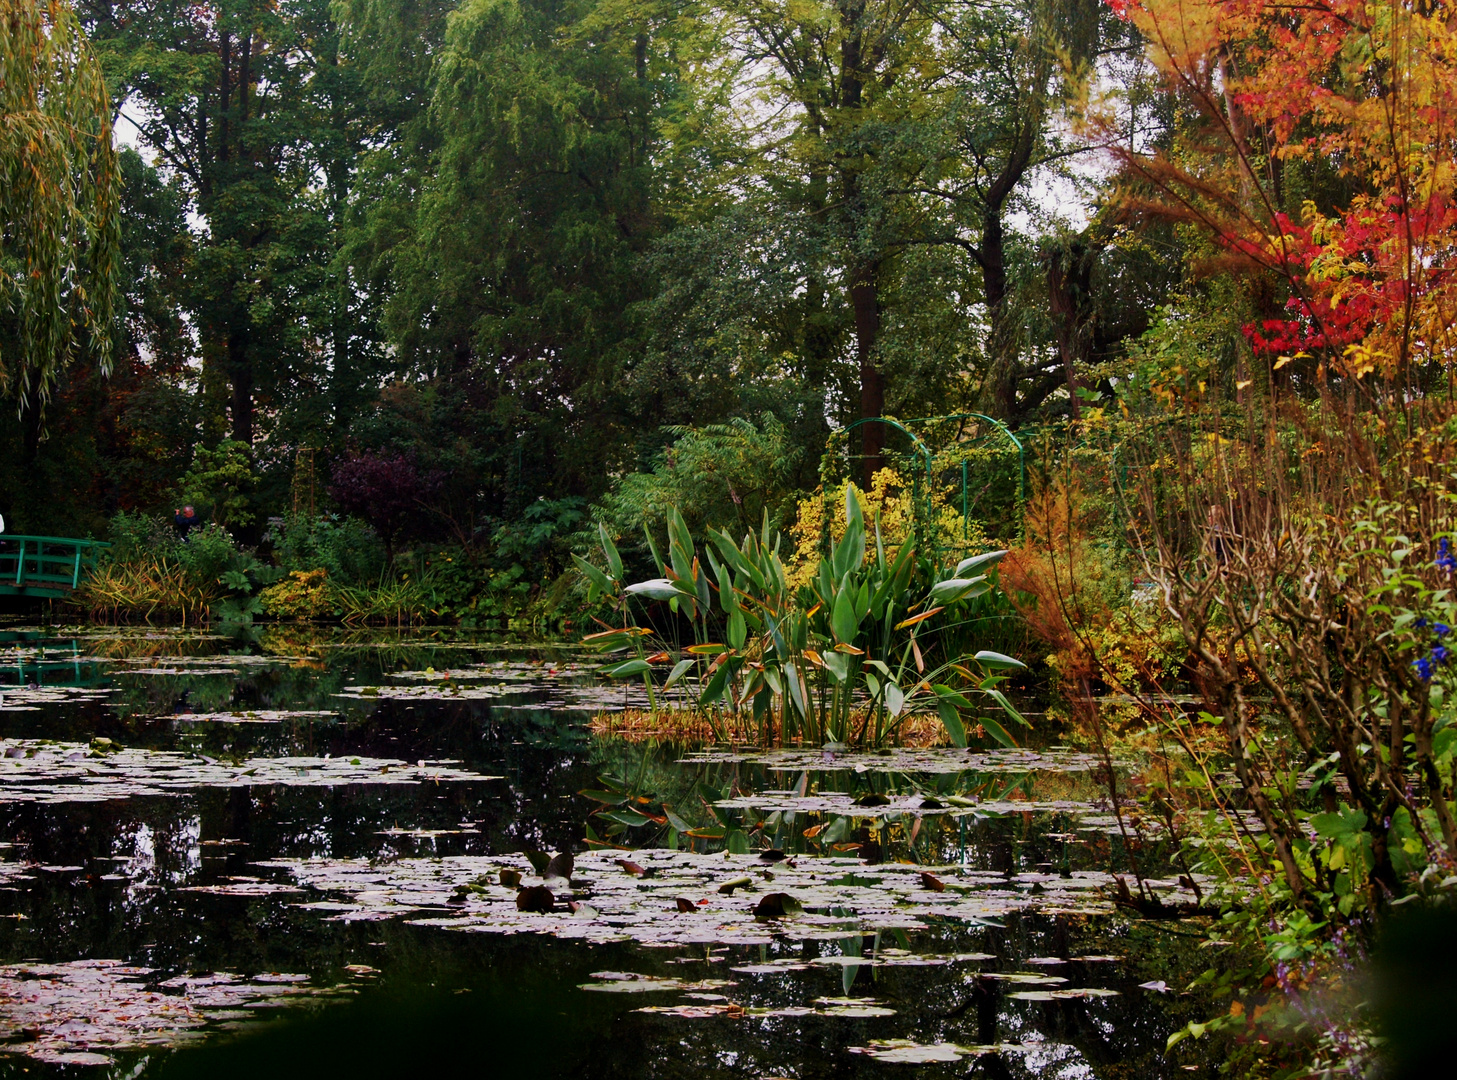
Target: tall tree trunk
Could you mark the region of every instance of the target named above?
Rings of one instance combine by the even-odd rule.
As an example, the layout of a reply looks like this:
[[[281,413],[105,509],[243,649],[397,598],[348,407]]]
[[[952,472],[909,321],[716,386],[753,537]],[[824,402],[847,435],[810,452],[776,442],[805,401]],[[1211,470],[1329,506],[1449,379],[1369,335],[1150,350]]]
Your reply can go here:
[[[875,363],[874,352],[880,329],[877,262],[870,260],[848,267],[849,295],[854,317],[860,386],[860,420],[881,417],[884,411],[884,376]],[[866,9],[865,0],[841,0],[840,18],[845,34],[841,44],[840,67],[840,106],[848,119],[862,107],[865,83],[870,74],[865,63],[863,34],[860,24]],[[862,483],[868,489],[875,473],[882,467],[885,433],[883,423],[866,423],[861,425]],[[846,212],[850,235],[845,240],[853,245],[858,241],[860,202],[858,163],[851,157],[842,164],[842,202]]]
[[[1091,309],[1092,273],[1094,256],[1092,248],[1085,233],[1064,243],[1054,244],[1044,250],[1043,259],[1046,270],[1050,312],[1053,316],[1058,349],[1064,368],[1070,402],[1070,415],[1075,420],[1081,415],[1078,395],[1077,366],[1086,361],[1088,329],[1093,317]]]
[[[860,390],[860,416],[861,420],[884,415],[884,377],[876,362],[874,351],[880,328],[880,315],[875,266],[862,267],[854,276],[850,292],[856,331],[856,354],[859,368]],[[864,487],[869,490],[874,474],[882,467],[885,438],[884,424],[867,423],[860,426]]]
[[[228,376],[231,388],[230,408],[231,416],[232,438],[251,447],[254,435],[253,373],[246,354],[246,338],[240,333],[232,330],[228,335],[227,347],[228,357]]]
[[[1017,393],[1021,370],[1016,348],[1017,338],[1008,296],[1004,231],[998,206],[984,214],[982,240],[978,253],[983,275],[983,288],[990,326],[988,345],[988,375],[983,390],[983,407],[993,416],[1008,422],[1017,419],[1018,408]]]

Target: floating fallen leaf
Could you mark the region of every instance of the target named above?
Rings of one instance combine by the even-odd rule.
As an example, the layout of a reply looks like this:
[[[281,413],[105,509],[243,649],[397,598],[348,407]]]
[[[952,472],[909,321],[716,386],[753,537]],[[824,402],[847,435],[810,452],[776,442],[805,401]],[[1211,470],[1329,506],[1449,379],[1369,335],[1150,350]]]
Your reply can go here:
[[[518,891],[515,902],[517,910],[522,912],[551,913],[554,909],[554,897],[552,891],[544,886],[529,886]]]
[[[764,895],[753,910],[753,915],[757,918],[781,918],[802,912],[803,908],[798,900],[786,893],[776,892]]]

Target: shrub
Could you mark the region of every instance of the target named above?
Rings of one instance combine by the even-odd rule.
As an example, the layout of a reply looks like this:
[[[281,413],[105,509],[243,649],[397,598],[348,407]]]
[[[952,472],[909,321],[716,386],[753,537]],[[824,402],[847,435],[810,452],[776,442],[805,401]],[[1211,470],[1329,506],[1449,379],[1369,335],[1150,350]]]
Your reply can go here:
[[[698,685],[691,706],[709,713],[720,737],[743,733],[765,742],[882,744],[899,738],[920,717],[938,717],[953,744],[966,746],[969,727],[1011,747],[1014,738],[987,704],[1013,722],[1026,723],[998,687],[1021,662],[991,650],[952,653],[928,620],[955,621],[961,604],[993,590],[991,574],[1004,552],[990,552],[948,564],[918,554],[909,540],[891,548],[873,541],[853,484],[845,492],[845,533],[830,553],[818,559],[804,586],[792,587],[779,556],[780,538],[767,527],[738,541],[722,530],[711,535],[700,559],[683,517],[670,509],[668,558],[657,560],[660,577],[627,585],[622,560],[603,527],[600,531],[604,570],[578,557],[576,564],[590,583],[589,600],[604,594],[617,600],[619,627],[591,635],[585,641],[619,657],[604,674],[645,680],[654,712],[659,707],[656,695],[690,679]],[[687,648],[646,626],[632,626],[631,602],[663,604],[692,625],[694,643]],[[652,671],[672,664],[659,689]]]
[[[258,598],[267,615],[298,618],[315,618],[330,613],[334,608],[333,591],[330,587],[327,570],[320,568],[315,570],[290,572],[287,579],[263,590]]]
[[[271,519],[263,540],[272,543],[274,556],[280,569],[286,573],[324,569],[330,582],[340,585],[355,585],[378,580],[385,567],[385,551],[379,537],[369,525],[357,518],[322,515],[317,517],[293,516]]]
[[[71,601],[98,617],[151,619],[155,615],[180,616],[185,619],[207,616],[228,593],[247,597],[259,585],[273,580],[272,569],[261,564],[250,551],[238,548],[226,530],[214,522],[195,529],[184,542],[165,517],[122,512],[113,518],[108,529],[112,544]]]
[[[149,620],[155,615],[180,618],[184,625],[189,621],[205,617],[221,596],[221,588],[215,583],[196,580],[177,564],[161,558],[125,561],[105,561],[96,567],[70,598],[70,602],[88,612],[92,618],[120,620],[131,618]]]
[[[249,524],[255,519],[249,496],[258,483],[250,459],[250,448],[244,443],[225,439],[213,450],[198,446],[188,472],[181,478],[179,498],[209,512],[214,522],[222,527],[237,527]]]
[[[695,533],[722,527],[737,535],[758,528],[766,513],[773,528],[779,527],[793,509],[793,473],[800,452],[791,444],[787,430],[772,413],[765,413],[756,424],[741,418],[700,428],[672,427],[675,442],[658,456],[650,471],[625,475],[601,504],[598,516],[619,535],[638,534],[644,525],[659,534],[665,527],[671,510],[677,507]]]
[[[944,491],[934,489],[924,506],[917,508],[915,486],[893,468],[884,468],[875,473],[870,491],[859,491],[853,484],[841,483],[810,495],[798,502],[798,514],[789,534],[795,546],[787,570],[790,583],[796,587],[806,583],[814,576],[826,546],[839,543],[847,529],[846,492],[853,489],[863,515],[877,524],[881,541],[888,550],[912,539],[920,516],[922,532],[920,548],[948,557],[984,551],[994,546],[977,522],[964,522],[959,512],[949,505]]]
[[[413,458],[403,455],[365,453],[351,456],[334,463],[329,493],[346,513],[357,516],[368,522],[384,540],[388,556],[392,559],[396,543],[421,531],[421,520],[431,498],[439,491],[443,478],[439,472],[419,470]]]
[[[423,622],[432,612],[428,587],[422,582],[405,577],[399,580],[381,583],[372,587],[343,587],[334,591],[335,606],[346,624],[361,624],[365,623],[403,625]]]
[[[477,554],[463,548],[454,547],[439,550],[426,556],[421,585],[428,591],[430,610],[439,616],[458,619],[464,627],[505,624],[525,614],[532,602],[538,586],[521,564],[514,563],[503,570],[494,569]]]

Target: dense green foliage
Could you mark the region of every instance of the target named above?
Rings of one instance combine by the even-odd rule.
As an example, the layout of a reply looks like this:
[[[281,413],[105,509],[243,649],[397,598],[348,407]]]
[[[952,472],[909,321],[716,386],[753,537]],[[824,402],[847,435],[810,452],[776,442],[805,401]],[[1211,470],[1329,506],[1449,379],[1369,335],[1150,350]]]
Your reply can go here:
[[[382,532],[387,549],[457,545],[499,570],[521,565],[532,583],[555,578],[584,519],[543,528],[542,503],[582,511],[594,503],[624,533],[636,508],[693,503],[694,527],[756,524],[764,508],[786,526],[796,492],[812,489],[827,433],[862,416],[931,414],[979,405],[1017,422],[1063,416],[1076,402],[1055,319],[1029,317],[1049,283],[1045,250],[1082,227],[1034,194],[1083,150],[1068,122],[1098,63],[1137,49],[1129,27],[1095,5],[849,5],[784,14],[762,5],[636,7],[603,0],[440,3],[136,4],[76,4],[118,110],[120,204],[120,305],[110,341],[116,372],[102,380],[104,348],[48,372],[61,408],[4,443],[0,504],[18,530],[101,535],[117,510],[163,513],[190,499],[252,546],[300,504],[327,514],[339,463],[364,457],[407,460],[423,479],[405,533]],[[1110,244],[1121,229],[1110,222],[1080,233],[1088,293],[1076,317],[1100,330],[1077,337],[1084,367],[1139,323],[1114,298],[1131,287],[1161,297],[1166,278]],[[685,477],[707,454],[723,464],[722,482]],[[868,425],[866,449],[878,457],[885,429]]]

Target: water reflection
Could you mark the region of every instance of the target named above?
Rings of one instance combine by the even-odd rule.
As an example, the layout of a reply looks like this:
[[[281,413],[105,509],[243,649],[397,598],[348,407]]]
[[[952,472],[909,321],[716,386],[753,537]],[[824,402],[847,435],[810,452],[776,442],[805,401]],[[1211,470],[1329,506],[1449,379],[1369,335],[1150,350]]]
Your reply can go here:
[[[1185,939],[1114,916],[1018,911],[975,925],[939,918],[907,935],[850,933],[756,945],[650,947],[464,932],[394,918],[334,920],[328,891],[282,892],[298,883],[267,861],[364,859],[387,867],[531,851],[581,850],[590,818],[605,835],[601,811],[619,808],[576,794],[615,781],[652,822],[625,825],[612,842],[717,851],[732,843],[825,857],[906,859],[1006,877],[1023,891],[1122,865],[1119,841],[1084,812],[1098,795],[1085,770],[1032,767],[938,773],[776,767],[757,761],[682,761],[684,748],[596,741],[564,700],[590,702],[598,691],[573,649],[420,634],[340,635],[284,628],[247,642],[209,634],[83,631],[65,638],[20,631],[0,641],[0,677],[18,709],[0,708],[0,741],[48,739],[182,753],[221,763],[296,756],[454,762],[453,768],[505,780],[295,787],[271,783],[52,805],[11,800],[0,783],[0,839],[14,874],[0,895],[0,962],[113,960],[149,970],[140,983],[151,994],[182,994],[175,977],[215,971],[244,979],[274,971],[307,978],[306,987],[354,1002],[315,1012],[231,1004],[199,1029],[223,1038],[248,1015],[286,1012],[294,1023],[218,1050],[189,1050],[164,1061],[153,1046],[102,1046],[120,1073],[241,1073],[399,1075],[402,1069],[500,1067],[586,1077],[880,1076],[903,1067],[851,1048],[892,1050],[885,1042],[998,1050],[943,1054],[917,1074],[1002,1077],[1163,1076],[1162,1043],[1193,1006],[1137,988],[1151,977],[1179,986]],[[577,989],[605,970],[689,983],[729,980],[713,990],[595,993]],[[460,694],[365,694],[345,688],[441,686],[425,674],[447,672]],[[1036,997],[1039,987],[1117,991],[1116,996]],[[33,1056],[8,1058],[0,1069],[46,1069]],[[699,1017],[637,1010],[694,1005]],[[0,981],[0,1018],[15,1010]],[[1009,981],[1019,973],[1068,981]]]

